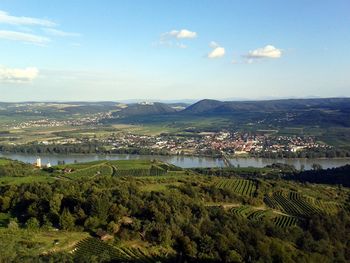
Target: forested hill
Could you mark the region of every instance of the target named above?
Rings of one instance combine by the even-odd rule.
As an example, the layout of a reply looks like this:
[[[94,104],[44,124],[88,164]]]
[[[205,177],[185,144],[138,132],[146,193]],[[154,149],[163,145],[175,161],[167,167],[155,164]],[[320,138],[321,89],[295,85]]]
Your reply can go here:
[[[350,98],[326,98],[322,99],[291,99],[273,100],[251,101],[221,101],[205,99],[191,105],[184,110],[183,113],[190,114],[213,113],[241,111],[267,111],[271,112],[275,111],[298,110],[332,110],[339,111],[350,112]]]
[[[148,115],[160,115],[164,114],[175,113],[176,109],[167,104],[161,103],[156,103],[140,103],[130,104],[126,105],[126,104],[113,114],[115,115],[113,116],[125,117],[129,116]]]
[[[350,127],[350,98],[326,98],[324,99],[291,99],[277,100],[255,101],[232,101],[202,100],[188,107],[178,114],[193,116],[229,116],[236,119],[240,117],[248,121],[260,120],[264,120],[271,124],[276,124],[309,125],[314,125],[325,126],[332,125]]]
[[[301,181],[299,182],[320,183],[325,184],[342,185],[345,187],[350,187],[350,165],[346,165],[341,167],[329,169],[322,169],[310,170],[298,173],[297,175],[290,176],[287,178],[294,180]]]
[[[182,116],[193,116],[197,115],[204,116],[223,116],[246,113],[251,113],[254,118],[258,118],[262,116],[274,114],[275,118],[279,114],[289,114],[291,118],[298,120],[303,119],[307,120],[324,121],[330,120],[336,123],[350,125],[350,118],[348,118],[350,111],[350,98],[323,98],[321,99],[290,99],[255,101],[222,101],[206,99],[197,102],[189,106],[183,103],[171,103],[171,104],[156,102],[123,103],[115,102],[34,102],[6,103],[0,102],[0,115],[9,116],[44,116],[49,117],[56,116],[70,116],[73,114],[90,114],[112,112],[114,117],[123,118],[133,116],[163,115]]]
[[[237,168],[184,169],[155,160],[139,160],[97,161],[86,163],[62,164],[40,169],[31,165],[4,159],[0,159],[0,230],[0,262],[172,262],[176,263],[215,262],[350,262],[350,239],[349,188],[326,185],[302,184],[298,182],[284,180],[283,174],[296,172],[289,167],[278,165],[262,168]],[[27,171],[29,173],[14,173],[13,169]]]

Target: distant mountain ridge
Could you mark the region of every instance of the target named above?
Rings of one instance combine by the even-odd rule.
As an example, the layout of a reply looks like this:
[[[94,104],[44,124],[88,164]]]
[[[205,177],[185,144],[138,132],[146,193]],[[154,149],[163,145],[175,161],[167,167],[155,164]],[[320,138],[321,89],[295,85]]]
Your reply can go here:
[[[184,114],[209,114],[232,113],[238,111],[278,111],[295,110],[318,109],[341,110],[350,110],[350,98],[330,98],[320,99],[287,99],[277,100],[255,101],[222,101],[206,99],[197,102],[191,105],[181,112]]]
[[[350,127],[350,98],[310,98],[306,99],[288,99],[257,101],[223,101],[208,99],[201,100],[191,105],[179,103],[141,102],[128,104],[109,101],[91,102],[32,102],[4,103],[0,102],[0,116],[20,116],[51,117],[56,118],[76,116],[87,114],[93,114],[110,112],[112,119],[122,119],[131,118],[133,122],[141,122],[148,118],[149,122],[154,121],[156,116],[163,120],[188,119],[198,117],[224,117],[229,119],[231,123],[268,123],[272,125],[315,125],[322,126],[333,125],[346,127]]]

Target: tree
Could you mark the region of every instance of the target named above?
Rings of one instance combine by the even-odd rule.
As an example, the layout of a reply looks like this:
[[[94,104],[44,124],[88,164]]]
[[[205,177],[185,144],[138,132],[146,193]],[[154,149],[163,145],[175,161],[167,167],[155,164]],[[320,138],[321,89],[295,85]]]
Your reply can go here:
[[[104,195],[102,196],[93,196],[92,201],[92,215],[93,215],[99,219],[101,224],[105,224],[108,216],[108,213],[110,206],[108,198]]]
[[[187,257],[191,258],[195,258],[197,254],[197,246],[195,242],[191,241],[191,239],[187,236],[183,236],[179,238],[178,242],[179,250]]]
[[[243,262],[241,255],[236,251],[234,250],[230,250],[226,258],[226,262],[230,262],[235,263]]]
[[[0,197],[0,207],[1,211],[5,212],[6,211],[9,209],[10,205],[11,198],[7,196],[2,196],[4,197]]]
[[[73,230],[75,226],[75,219],[71,214],[68,209],[65,208],[62,213],[59,220],[61,228],[64,230]]]
[[[9,224],[8,225],[8,229],[12,231],[17,231],[19,228],[19,226],[16,220],[11,220]]]
[[[88,229],[89,230],[93,230],[93,231],[95,230],[101,225],[100,222],[99,218],[98,218],[94,216],[90,217],[89,217],[85,220],[84,225],[84,227]]]
[[[32,217],[28,219],[26,223],[26,225],[27,229],[32,230],[38,230],[40,226],[40,224],[38,220],[34,217]]]

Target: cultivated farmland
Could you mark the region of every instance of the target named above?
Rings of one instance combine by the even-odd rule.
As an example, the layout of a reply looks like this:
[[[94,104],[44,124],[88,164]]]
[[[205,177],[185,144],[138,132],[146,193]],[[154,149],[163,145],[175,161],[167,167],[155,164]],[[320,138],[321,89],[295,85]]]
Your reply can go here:
[[[242,179],[221,179],[216,182],[216,187],[230,190],[235,193],[240,195],[253,197],[256,193],[258,188],[257,185],[257,181]]]

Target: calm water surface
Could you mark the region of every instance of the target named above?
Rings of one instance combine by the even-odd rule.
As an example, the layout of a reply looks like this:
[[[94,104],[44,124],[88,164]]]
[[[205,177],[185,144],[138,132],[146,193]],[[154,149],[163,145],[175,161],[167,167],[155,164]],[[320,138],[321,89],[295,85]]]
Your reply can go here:
[[[65,163],[84,162],[103,160],[142,160],[157,159],[183,168],[198,167],[223,167],[225,162],[220,158],[201,157],[191,156],[169,156],[147,155],[138,155],[116,154],[111,155],[89,154],[70,154],[72,155],[54,154],[32,155],[26,154],[0,153],[0,157],[4,157],[29,163],[34,163],[39,156],[44,164],[49,162],[53,165],[56,165],[60,162],[64,161]],[[234,166],[247,167],[262,167],[276,162],[285,163],[293,165],[298,169],[303,165],[307,169],[311,169],[313,163],[319,164],[324,168],[330,168],[342,166],[350,163],[350,158],[324,159],[277,159],[255,158],[234,158],[229,160]]]

